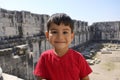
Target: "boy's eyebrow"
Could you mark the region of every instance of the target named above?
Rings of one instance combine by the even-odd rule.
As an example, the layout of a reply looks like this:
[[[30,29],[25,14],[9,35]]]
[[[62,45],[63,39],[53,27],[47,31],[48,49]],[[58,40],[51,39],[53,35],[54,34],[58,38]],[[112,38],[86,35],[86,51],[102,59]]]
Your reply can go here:
[[[69,29],[62,29],[65,30],[71,30]]]
[[[58,30],[56,29],[52,28],[54,29],[49,29],[52,30]]]

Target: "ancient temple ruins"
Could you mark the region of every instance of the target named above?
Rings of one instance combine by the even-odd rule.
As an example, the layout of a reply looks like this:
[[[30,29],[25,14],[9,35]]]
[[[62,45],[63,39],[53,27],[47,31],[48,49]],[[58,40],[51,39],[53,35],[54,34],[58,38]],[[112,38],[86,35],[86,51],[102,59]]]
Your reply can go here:
[[[11,11],[4,9],[0,8],[0,65],[5,73],[7,73],[15,75],[26,80],[33,80],[34,78],[32,72],[37,61],[40,55],[40,53],[46,50],[51,48],[51,46],[47,41],[45,37],[44,33],[46,30],[46,23],[49,17],[49,15],[43,14],[35,14],[30,12],[24,11]],[[74,23],[75,29],[74,28],[75,36],[75,37],[70,47],[75,49],[80,48],[81,51],[86,43],[87,45],[89,42],[96,41],[105,41],[120,42],[120,21],[108,22],[101,22],[93,23],[93,24],[89,26],[88,23],[89,22],[77,20],[74,19]]]

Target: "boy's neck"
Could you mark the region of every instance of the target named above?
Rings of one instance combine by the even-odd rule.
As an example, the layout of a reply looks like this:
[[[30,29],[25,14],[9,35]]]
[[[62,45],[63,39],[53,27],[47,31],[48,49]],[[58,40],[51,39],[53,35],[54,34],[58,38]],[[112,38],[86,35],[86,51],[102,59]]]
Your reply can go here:
[[[66,49],[54,49],[56,55],[60,56],[60,57],[67,53],[68,49],[64,50]]]

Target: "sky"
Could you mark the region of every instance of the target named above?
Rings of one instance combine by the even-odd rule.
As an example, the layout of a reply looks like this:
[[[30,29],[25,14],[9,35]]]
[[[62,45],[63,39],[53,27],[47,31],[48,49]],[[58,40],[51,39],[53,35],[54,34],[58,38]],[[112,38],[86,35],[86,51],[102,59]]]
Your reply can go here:
[[[13,10],[22,11],[22,10],[32,12],[30,13],[40,14],[44,14],[51,15],[55,13],[65,13],[69,15],[72,19],[88,22],[89,26],[90,25],[95,22],[113,21],[120,21],[120,0],[0,0],[0,8],[1,8],[9,10]]]

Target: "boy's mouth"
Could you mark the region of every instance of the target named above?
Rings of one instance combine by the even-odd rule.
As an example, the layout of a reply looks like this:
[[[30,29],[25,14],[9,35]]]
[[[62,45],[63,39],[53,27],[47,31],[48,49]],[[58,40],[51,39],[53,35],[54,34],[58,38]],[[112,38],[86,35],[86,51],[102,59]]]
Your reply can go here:
[[[55,41],[55,43],[66,43],[63,41]]]

